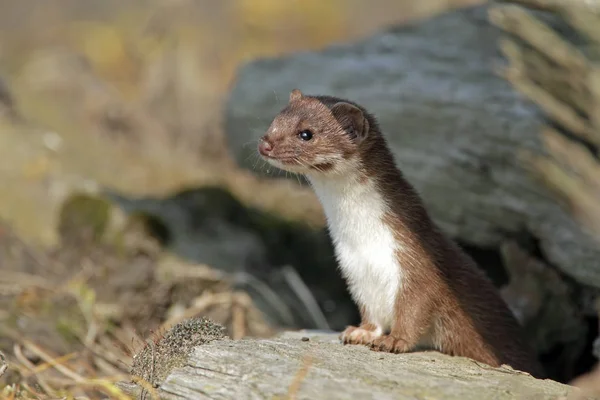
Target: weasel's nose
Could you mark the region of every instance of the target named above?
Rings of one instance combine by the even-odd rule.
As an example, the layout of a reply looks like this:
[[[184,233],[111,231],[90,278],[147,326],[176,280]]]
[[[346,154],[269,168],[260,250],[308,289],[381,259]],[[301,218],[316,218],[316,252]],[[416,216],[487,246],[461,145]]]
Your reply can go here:
[[[265,139],[266,138],[261,138],[259,143],[258,150],[260,154],[264,156],[268,156],[270,152],[271,152],[273,148],[272,144]]]

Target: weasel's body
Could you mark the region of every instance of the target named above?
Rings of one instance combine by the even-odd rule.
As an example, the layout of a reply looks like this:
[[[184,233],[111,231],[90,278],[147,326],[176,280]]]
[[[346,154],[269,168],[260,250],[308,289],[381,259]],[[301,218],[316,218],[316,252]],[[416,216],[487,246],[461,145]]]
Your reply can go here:
[[[365,344],[376,350],[400,353],[413,350],[419,345],[438,350],[447,354],[468,357],[495,366],[507,364],[541,378],[543,372],[522,336],[519,325],[494,286],[469,256],[441,232],[428,215],[418,195],[399,170],[374,117],[358,105],[341,99],[325,96],[305,96],[295,89],[290,96],[290,103],[275,119],[258,147],[261,155],[274,165],[286,170],[306,175],[323,206],[339,264],[354,299],[360,307],[362,320],[360,327],[348,327],[341,336],[344,343]]]
[[[351,293],[356,302],[364,307],[372,322],[383,330],[390,329],[393,324],[394,315],[393,311],[396,296],[402,285],[403,278],[402,269],[397,254],[401,246],[397,241],[392,230],[383,220],[386,208],[384,200],[370,181],[360,185],[351,179],[339,179],[332,182],[311,178],[311,183],[323,206],[327,217],[330,234],[333,240],[340,267],[348,282]]]

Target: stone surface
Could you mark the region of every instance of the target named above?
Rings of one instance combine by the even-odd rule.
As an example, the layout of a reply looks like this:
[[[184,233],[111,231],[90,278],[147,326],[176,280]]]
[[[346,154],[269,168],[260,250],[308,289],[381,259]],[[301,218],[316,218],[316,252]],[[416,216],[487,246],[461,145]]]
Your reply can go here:
[[[279,399],[288,398],[317,400],[322,399],[462,399],[555,399],[579,392],[578,389],[549,380],[537,380],[529,375],[506,367],[495,369],[464,358],[446,356],[436,352],[421,352],[397,355],[372,351],[363,346],[344,346],[339,343],[337,334],[301,331],[284,333],[281,337],[267,340],[221,340],[195,347],[183,368],[175,369],[157,391],[163,399]],[[140,397],[135,385],[121,384],[122,388]]]
[[[499,31],[487,22],[487,5],[453,11],[407,26],[394,27],[359,42],[335,45],[321,51],[296,53],[282,57],[252,61],[241,68],[227,104],[226,121],[229,144],[239,163],[252,170],[256,160],[254,140],[264,133],[271,120],[287,101],[291,90],[296,87],[308,94],[327,94],[348,98],[362,104],[377,116],[400,167],[422,195],[431,214],[444,230],[460,241],[485,249],[497,249],[506,238],[526,238],[538,241],[542,257],[582,284],[600,287],[600,246],[585,234],[544,188],[525,171],[519,160],[519,149],[526,149],[535,153],[541,152],[538,134],[542,116],[535,107],[520,96],[502,79],[494,74],[492,66],[501,60],[498,50]]]

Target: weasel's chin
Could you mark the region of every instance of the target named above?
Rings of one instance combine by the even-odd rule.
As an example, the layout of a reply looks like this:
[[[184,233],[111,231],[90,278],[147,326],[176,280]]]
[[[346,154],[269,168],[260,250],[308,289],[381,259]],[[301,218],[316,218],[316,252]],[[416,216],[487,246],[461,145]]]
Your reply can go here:
[[[287,162],[274,158],[266,156],[261,157],[271,165],[284,171],[295,173],[304,173],[304,169],[301,166],[294,162]]]
[[[267,161],[271,165],[281,169],[285,169],[289,168],[286,164],[286,163],[279,160],[278,159],[267,156],[262,156],[263,160]]]

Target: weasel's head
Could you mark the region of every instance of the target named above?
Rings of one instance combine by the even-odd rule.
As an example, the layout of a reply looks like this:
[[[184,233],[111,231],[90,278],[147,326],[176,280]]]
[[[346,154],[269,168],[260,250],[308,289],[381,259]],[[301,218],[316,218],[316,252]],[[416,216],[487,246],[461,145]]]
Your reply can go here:
[[[356,105],[341,99],[325,96],[306,96],[296,89],[291,92],[289,103],[275,118],[265,134],[259,141],[258,150],[261,156],[271,164],[283,170],[304,174],[325,174],[342,173],[354,165],[360,148],[370,131],[370,126],[366,113]]]

